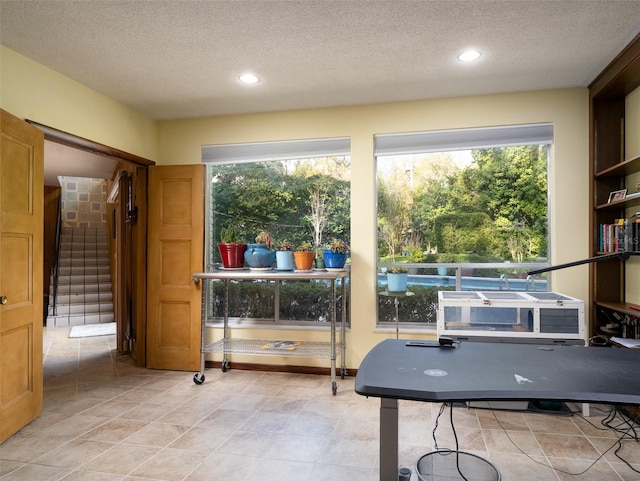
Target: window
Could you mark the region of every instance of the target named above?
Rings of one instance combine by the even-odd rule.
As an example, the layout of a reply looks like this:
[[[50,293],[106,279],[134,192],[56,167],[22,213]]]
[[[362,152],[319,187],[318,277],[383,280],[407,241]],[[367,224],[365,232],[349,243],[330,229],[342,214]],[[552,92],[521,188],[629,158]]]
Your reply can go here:
[[[537,279],[527,278],[526,270],[548,266],[548,232],[547,171],[549,151],[553,132],[550,124],[531,125],[376,136],[378,252],[378,291],[385,294],[378,297],[378,324],[383,325],[396,321],[435,328],[437,313],[437,290],[547,290],[546,275]],[[385,271],[391,267],[404,265],[409,272],[409,289],[413,295],[398,300],[388,296]]]
[[[350,177],[349,138],[207,146],[203,148],[203,161],[207,163],[208,195],[207,212],[207,249],[208,269],[219,268],[220,258],[216,245],[219,241],[221,230],[233,225],[243,243],[253,243],[257,234],[264,230],[270,234],[274,251],[284,240],[295,248],[305,242],[310,243],[317,252],[335,237],[349,244],[350,238]],[[318,281],[282,281],[276,282],[256,281],[231,283],[230,288],[229,316],[232,321],[253,325],[321,325],[329,321],[327,314],[331,304],[330,283]],[[213,322],[222,320],[223,313],[223,282],[211,282],[207,295]]]

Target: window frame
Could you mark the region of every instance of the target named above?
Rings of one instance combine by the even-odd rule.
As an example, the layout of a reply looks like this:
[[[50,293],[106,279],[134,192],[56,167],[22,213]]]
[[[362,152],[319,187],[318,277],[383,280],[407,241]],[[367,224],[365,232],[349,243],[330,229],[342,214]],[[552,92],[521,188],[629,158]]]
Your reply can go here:
[[[537,269],[550,266],[551,250],[551,223],[549,179],[551,175],[554,135],[553,124],[548,123],[530,124],[448,130],[386,134],[374,135],[375,188],[376,208],[376,220],[378,216],[378,157],[397,155],[435,153],[444,153],[456,151],[531,145],[546,145],[547,199],[547,261],[539,263],[423,263],[401,264],[380,262],[376,249],[375,276],[376,290],[376,329],[386,331],[402,329],[406,332],[435,332],[438,323],[401,321],[398,312],[402,302],[400,298],[394,298],[396,310],[395,319],[390,321],[380,319],[381,298],[379,280],[381,272],[389,268],[401,265],[405,267],[426,268],[444,267],[455,270],[455,291],[463,290],[462,275],[464,269],[498,269],[502,268],[519,269]],[[547,292],[552,289],[551,278],[547,278],[545,285]],[[377,245],[380,238],[376,222],[374,237]],[[535,291],[535,280],[527,278],[526,289],[531,281]],[[500,289],[502,289],[502,279],[500,279]]]
[[[347,157],[351,162],[350,137],[331,138],[228,144],[206,145],[202,147],[202,161],[206,166],[205,180],[205,259],[207,271],[217,267],[213,262],[216,244],[212,238],[213,219],[211,171],[212,167],[221,165],[264,162],[315,159],[331,157]],[[264,281],[274,285],[273,304],[274,318],[259,318],[229,317],[229,326],[236,328],[249,328],[309,330],[330,330],[330,319],[320,320],[305,320],[281,319],[280,292],[283,280],[273,281]],[[347,328],[350,328],[350,287],[348,283],[344,291],[347,298]],[[219,327],[223,325],[223,317],[206,319],[207,324]],[[212,303],[213,281],[205,293],[203,302]],[[336,287],[338,295],[342,290],[338,282]],[[342,302],[337,302],[333,308],[341,308]],[[207,312],[214,313],[211,307]]]

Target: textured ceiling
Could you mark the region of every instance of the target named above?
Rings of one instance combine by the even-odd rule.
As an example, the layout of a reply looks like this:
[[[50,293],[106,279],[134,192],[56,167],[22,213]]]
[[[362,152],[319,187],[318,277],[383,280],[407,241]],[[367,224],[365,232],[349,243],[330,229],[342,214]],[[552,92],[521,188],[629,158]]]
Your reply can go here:
[[[313,108],[568,87],[586,86],[640,30],[640,0],[608,1],[577,0],[517,1],[465,0],[378,1],[374,0],[205,0],[81,0],[0,0],[0,43],[13,50],[158,120],[217,115]],[[455,56],[466,47],[475,47],[483,53],[479,62],[462,65]],[[235,78],[247,69],[256,72],[263,80],[253,87],[240,86]]]

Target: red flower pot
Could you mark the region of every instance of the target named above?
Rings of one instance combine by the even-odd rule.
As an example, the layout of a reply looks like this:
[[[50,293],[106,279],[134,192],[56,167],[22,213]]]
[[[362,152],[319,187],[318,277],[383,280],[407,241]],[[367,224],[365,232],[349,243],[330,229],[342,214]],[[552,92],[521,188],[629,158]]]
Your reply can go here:
[[[218,246],[219,251],[224,268],[242,268],[244,265],[244,254],[247,248],[247,244],[243,243],[219,243]]]

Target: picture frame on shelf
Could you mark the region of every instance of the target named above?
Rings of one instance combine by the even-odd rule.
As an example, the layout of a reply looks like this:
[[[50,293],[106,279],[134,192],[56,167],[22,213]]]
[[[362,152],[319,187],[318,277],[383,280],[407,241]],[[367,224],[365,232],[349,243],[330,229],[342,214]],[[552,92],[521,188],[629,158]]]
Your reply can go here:
[[[624,200],[626,196],[627,190],[628,189],[620,189],[622,190],[612,191],[610,194],[608,199],[608,203],[610,203],[616,201]]]

